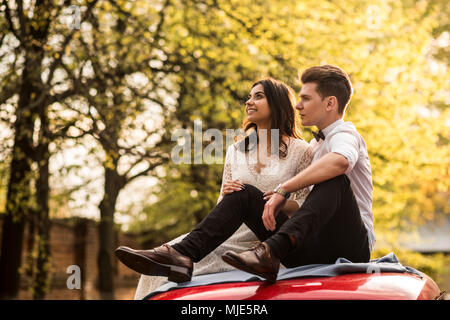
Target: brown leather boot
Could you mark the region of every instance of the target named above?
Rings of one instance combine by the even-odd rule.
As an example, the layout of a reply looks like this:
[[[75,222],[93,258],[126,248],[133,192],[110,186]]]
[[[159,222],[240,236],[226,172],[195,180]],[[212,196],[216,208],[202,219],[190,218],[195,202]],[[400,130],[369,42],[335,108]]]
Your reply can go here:
[[[135,250],[128,247],[122,246],[115,250],[115,254],[118,259],[128,267],[137,272],[142,274],[154,276],[167,276],[169,281],[172,281],[178,283],[189,281],[191,280],[193,268],[193,263],[191,258],[183,255],[167,244],[161,246],[150,250]]]
[[[271,254],[270,249],[267,244],[261,243],[256,247],[238,254],[234,252],[230,251],[225,252],[222,258],[225,262],[233,266],[238,269],[263,277],[268,281],[274,283],[276,280],[280,264],[280,260]]]

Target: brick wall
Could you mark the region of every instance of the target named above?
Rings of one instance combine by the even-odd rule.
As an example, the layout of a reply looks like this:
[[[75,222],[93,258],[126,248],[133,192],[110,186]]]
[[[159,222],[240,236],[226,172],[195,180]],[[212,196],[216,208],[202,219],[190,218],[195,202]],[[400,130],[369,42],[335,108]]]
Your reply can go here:
[[[51,259],[50,280],[50,289],[45,299],[100,299],[97,287],[98,269],[97,264],[98,242],[99,244],[98,236],[97,223],[91,219],[81,219],[61,220],[52,220],[50,236]],[[115,287],[115,299],[133,299],[139,278],[138,274],[124,266],[117,259],[113,258],[113,263]],[[67,279],[72,275],[65,272],[70,265],[76,265],[80,267],[81,275],[81,289],[67,289]],[[140,247],[135,235],[117,232],[114,247],[121,245],[126,245],[136,248]],[[23,274],[21,280],[21,289],[19,295],[19,299],[31,299],[32,297],[29,287],[29,281],[27,276]],[[26,264],[28,251],[27,244],[27,240],[28,236],[26,231],[25,236],[25,246],[23,252],[22,265]],[[1,232],[2,218],[0,214],[0,240],[1,238]]]

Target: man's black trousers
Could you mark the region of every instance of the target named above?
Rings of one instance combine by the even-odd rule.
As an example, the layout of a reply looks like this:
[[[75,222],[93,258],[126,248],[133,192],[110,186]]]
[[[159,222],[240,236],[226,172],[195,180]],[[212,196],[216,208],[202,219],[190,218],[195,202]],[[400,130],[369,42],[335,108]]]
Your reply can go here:
[[[279,257],[282,263],[287,267],[311,264],[333,264],[340,256],[354,262],[368,262],[370,258],[367,231],[363,223],[358,206],[347,176],[342,175],[315,185],[300,209],[289,218],[281,211],[276,218],[276,231],[267,231],[262,222],[262,215],[265,203],[262,191],[251,185],[246,184],[244,190],[232,193],[224,197],[201,223],[178,244],[173,245],[174,249],[192,258],[195,263],[199,261],[226,240],[244,223],[253,231],[260,241],[265,241],[271,249],[280,252],[280,246],[283,257]],[[292,247],[291,242],[286,240],[290,236],[295,239],[296,246]]]

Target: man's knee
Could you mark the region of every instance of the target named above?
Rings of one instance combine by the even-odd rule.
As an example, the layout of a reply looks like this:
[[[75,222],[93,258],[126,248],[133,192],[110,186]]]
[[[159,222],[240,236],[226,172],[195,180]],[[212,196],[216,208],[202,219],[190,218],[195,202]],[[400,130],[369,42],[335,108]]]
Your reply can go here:
[[[315,187],[326,187],[339,188],[344,189],[349,187],[350,185],[350,181],[348,177],[344,174],[343,174],[341,175],[340,175],[324,181],[315,185]]]
[[[350,181],[346,174],[342,174],[328,180],[336,183],[345,184],[345,185],[350,184]]]

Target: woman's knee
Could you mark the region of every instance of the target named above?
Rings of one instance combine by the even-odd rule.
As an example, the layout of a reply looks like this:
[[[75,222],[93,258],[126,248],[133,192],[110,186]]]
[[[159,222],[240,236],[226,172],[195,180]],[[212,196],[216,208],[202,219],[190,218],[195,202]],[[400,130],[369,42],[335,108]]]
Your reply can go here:
[[[254,186],[249,184],[244,184],[244,188],[242,190],[236,191],[233,192],[227,195],[226,194],[226,198],[242,198],[242,197],[246,198],[250,197],[252,198],[263,197],[263,192]]]
[[[245,193],[255,195],[261,195],[262,197],[263,192],[256,187],[250,184],[244,184],[244,187],[242,191]]]

